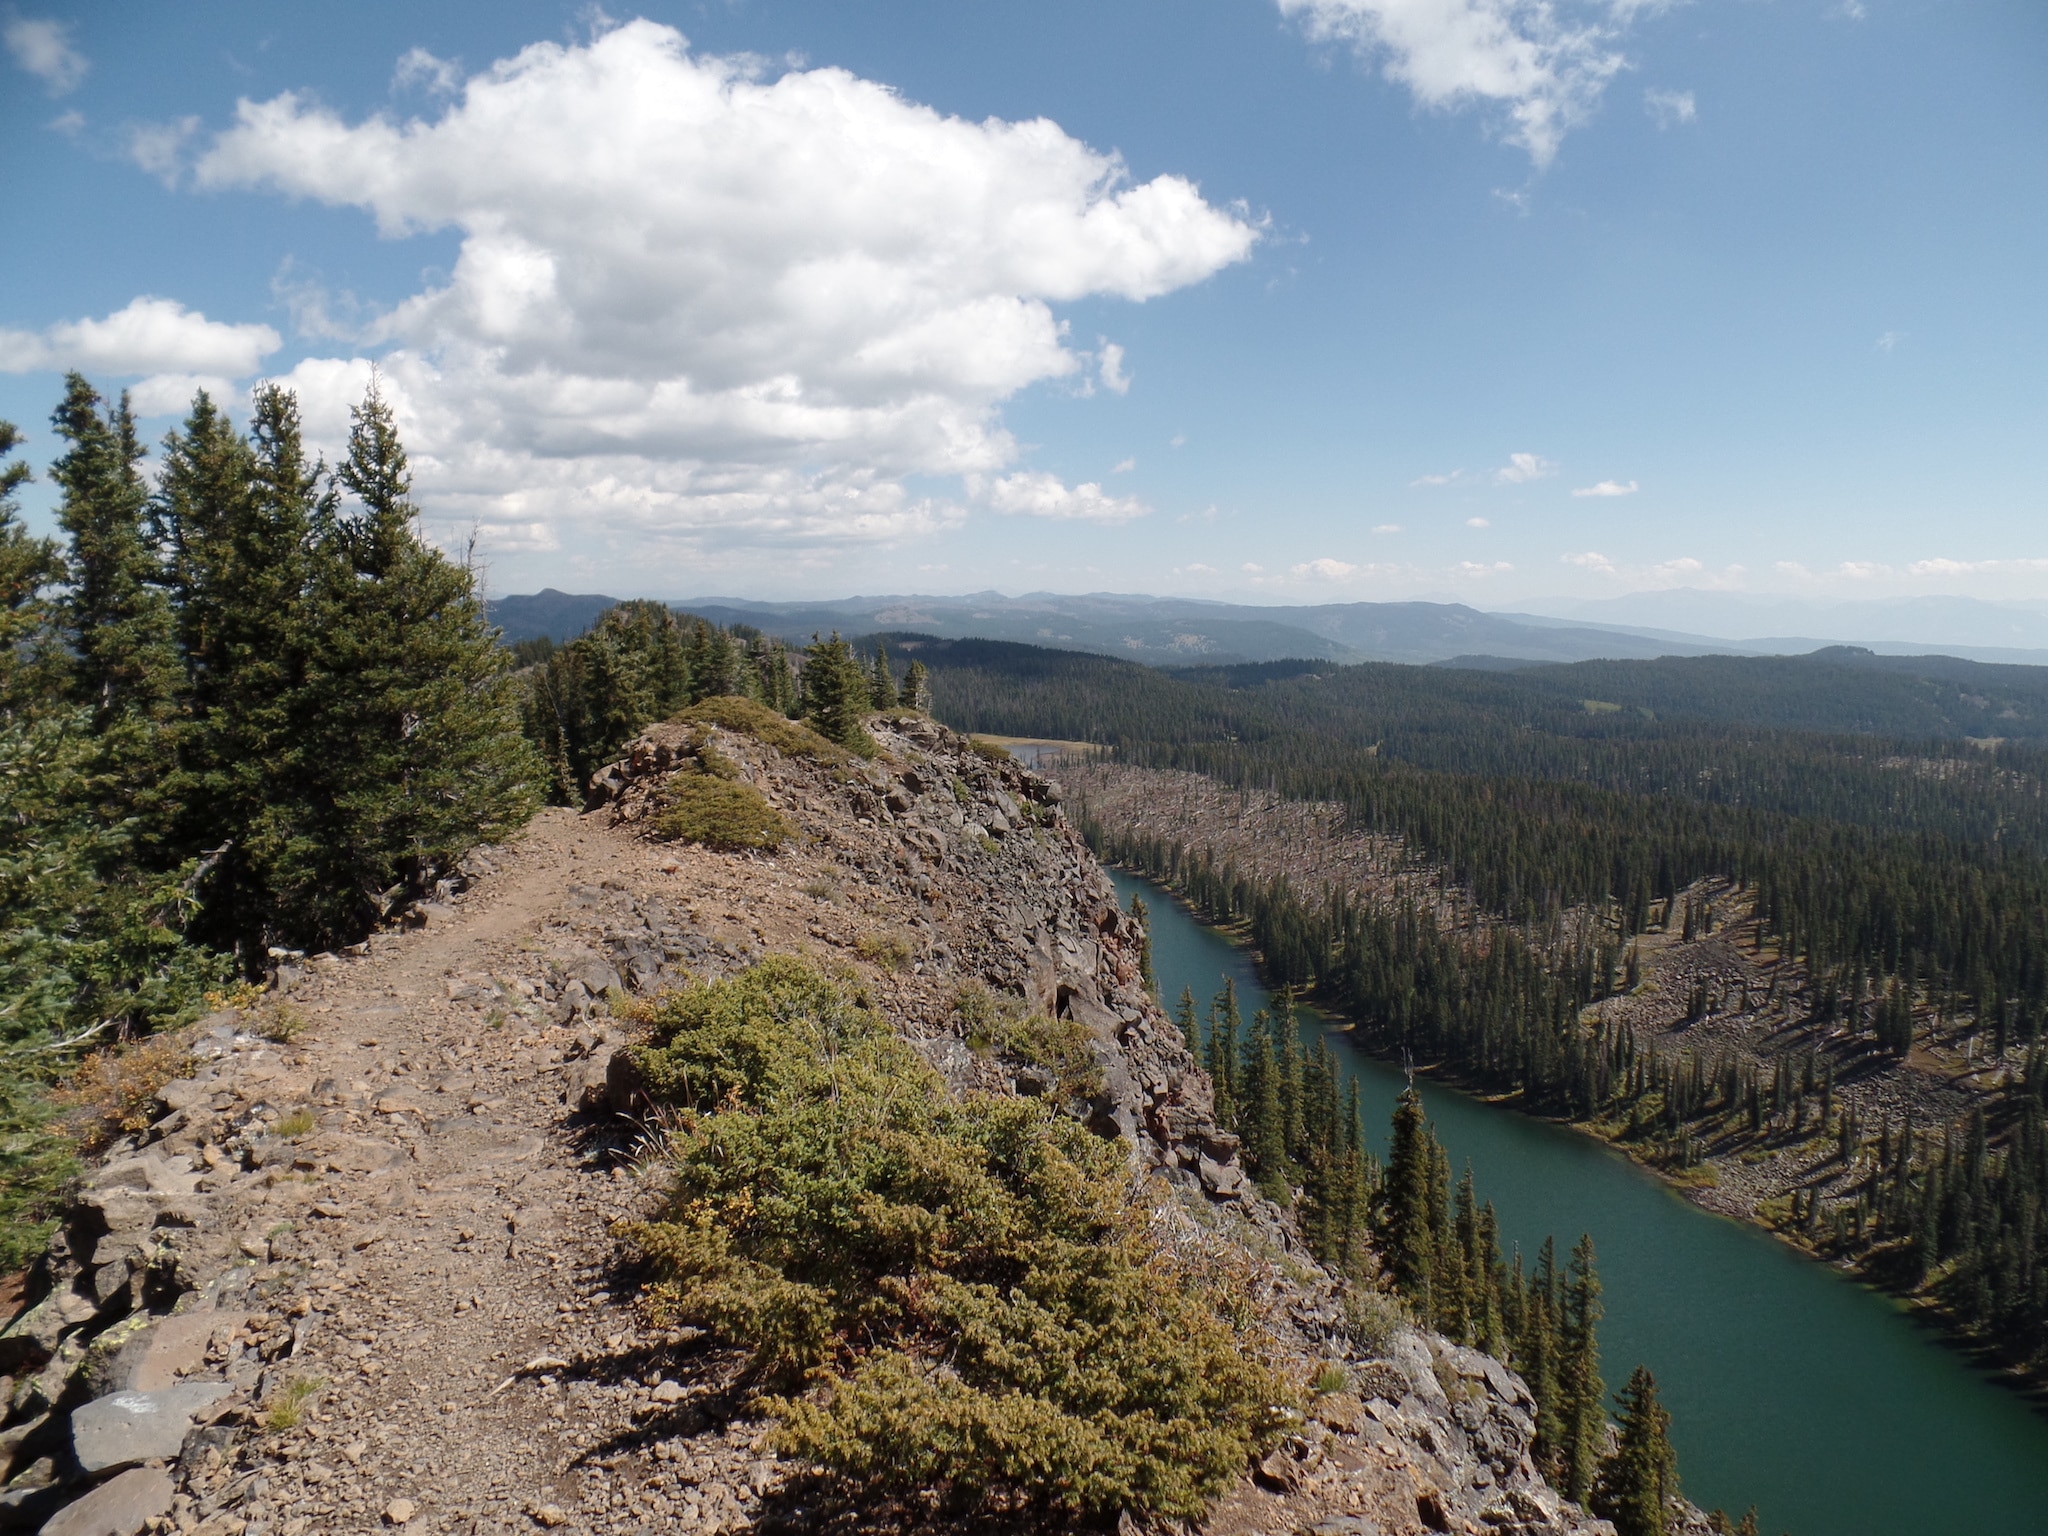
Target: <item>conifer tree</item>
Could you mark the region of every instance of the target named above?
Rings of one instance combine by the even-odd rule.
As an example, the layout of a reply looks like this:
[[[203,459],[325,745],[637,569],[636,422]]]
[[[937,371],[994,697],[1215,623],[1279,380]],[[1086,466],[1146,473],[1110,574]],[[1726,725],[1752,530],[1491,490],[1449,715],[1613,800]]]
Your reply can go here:
[[[923,712],[929,712],[931,705],[930,673],[922,661],[914,659],[910,665],[901,692],[901,703],[905,707]]]
[[[1573,1500],[1584,1503],[1591,1493],[1605,1431],[1605,1389],[1599,1373],[1597,1326],[1601,1314],[1600,1291],[1592,1242],[1588,1233],[1574,1246],[1563,1285],[1559,1347],[1558,1387],[1562,1436],[1560,1461],[1561,1487]]]
[[[0,501],[0,723],[27,719],[54,707],[66,684],[65,661],[57,636],[57,607],[48,590],[64,576],[64,561],[55,540],[31,536],[18,515],[19,488],[32,478],[27,464],[11,458],[22,439],[19,430],[10,422],[0,421],[0,462]]]
[[[1430,1284],[1434,1267],[1434,1230],[1430,1206],[1431,1148],[1434,1138],[1429,1134],[1420,1093],[1411,1083],[1399,1097],[1394,1114],[1389,1159],[1386,1167],[1381,1224],[1389,1272],[1398,1288],[1416,1302],[1420,1315],[1431,1316]]]
[[[872,685],[846,642],[835,632],[829,640],[814,639],[807,651],[803,676],[805,716],[819,733],[839,745],[861,750],[869,743],[862,722],[871,705]]]
[[[1212,999],[1205,1064],[1212,1080],[1214,1095],[1214,1113],[1218,1124],[1227,1130],[1238,1130],[1241,1110],[1239,1095],[1239,1035],[1241,1020],[1233,978],[1225,977],[1223,989]]]
[[[1619,1436],[1614,1452],[1602,1460],[1592,1496],[1592,1511],[1614,1523],[1618,1536],[1668,1536],[1672,1503],[1679,1495],[1675,1455],[1668,1438],[1669,1416],[1659,1403],[1655,1381],[1648,1368],[1638,1365],[1617,1401],[1619,1409]]]
[[[114,749],[124,771],[133,772],[141,759],[155,755],[152,733],[170,714],[180,672],[169,603],[159,583],[160,571],[143,522],[148,492],[137,467],[143,455],[126,395],[109,412],[84,377],[68,374],[65,397],[52,422],[71,447],[52,467],[52,478],[63,491],[57,519],[69,538],[69,590],[64,601],[64,623],[74,655],[73,692],[93,713],[93,729],[100,737],[121,737]]]
[[[878,641],[876,654],[872,666],[871,695],[871,707],[876,710],[894,709],[900,700],[885,645]]]
[[[1202,1039],[1195,1000],[1191,987],[1185,986],[1175,1010],[1175,1019],[1190,1052],[1198,1061],[1202,1059]]]
[[[329,564],[331,622],[323,645],[328,733],[338,755],[330,764],[336,846],[317,927],[336,934],[359,928],[365,902],[376,903],[389,888],[421,890],[474,843],[502,837],[523,822],[538,802],[539,766],[518,731],[517,697],[509,677],[510,658],[486,623],[471,573],[427,545],[419,534],[407,463],[390,407],[373,387],[353,417],[348,452],[335,477],[358,504],[336,527],[347,561]]]
[[[203,933],[214,942],[240,949],[247,969],[259,968],[268,945],[297,933],[310,888],[320,881],[333,832],[322,782],[333,767],[336,743],[318,739],[319,693],[314,677],[326,595],[314,572],[320,559],[330,558],[331,507],[320,491],[320,469],[306,460],[295,399],[274,384],[257,390],[249,440],[242,439],[202,392],[180,432],[169,437],[154,515],[176,603],[185,666],[184,711],[172,734],[177,752],[175,829],[183,853],[205,856]]]

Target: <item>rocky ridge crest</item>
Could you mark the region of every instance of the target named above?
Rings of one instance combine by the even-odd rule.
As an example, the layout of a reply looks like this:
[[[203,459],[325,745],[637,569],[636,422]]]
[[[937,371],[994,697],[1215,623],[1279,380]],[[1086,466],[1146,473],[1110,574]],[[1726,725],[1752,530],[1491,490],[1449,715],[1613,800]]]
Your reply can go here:
[[[801,1470],[781,1463],[730,1388],[739,1362],[700,1337],[652,1329],[637,1310],[608,1225],[648,1209],[659,1164],[637,1162],[633,1071],[608,1000],[800,949],[849,967],[956,1091],[1046,1092],[1031,1068],[970,1046],[954,998],[975,981],[1086,1027],[1102,1084],[1072,1110],[1131,1149],[1133,1179],[1164,1179],[1188,1240],[1234,1245],[1255,1275],[1266,1328],[1300,1375],[1340,1361],[1350,1389],[1314,1397],[1297,1433],[1221,1504],[1204,1528],[1346,1536],[1441,1531],[1527,1536],[1607,1532],[1545,1486],[1530,1458],[1533,1404],[1524,1383],[1495,1360],[1407,1327],[1368,1349],[1346,1330],[1338,1287],[1243,1176],[1234,1139],[1214,1125],[1207,1079],[1138,977],[1140,934],[1065,816],[1058,786],[915,715],[875,721],[876,759],[790,756],[745,731],[697,722],[655,726],[596,780],[589,812],[548,812],[514,843],[473,858],[460,888],[354,952],[287,965],[264,1001],[193,1030],[184,1074],[159,1087],[147,1120],[88,1177],[22,1311],[0,1335],[7,1390],[0,1528],[66,1535],[304,1536],[311,1531],[614,1532],[808,1528]],[[722,854],[647,839],[667,775],[707,762],[706,750],[794,822],[800,836],[780,854]]]

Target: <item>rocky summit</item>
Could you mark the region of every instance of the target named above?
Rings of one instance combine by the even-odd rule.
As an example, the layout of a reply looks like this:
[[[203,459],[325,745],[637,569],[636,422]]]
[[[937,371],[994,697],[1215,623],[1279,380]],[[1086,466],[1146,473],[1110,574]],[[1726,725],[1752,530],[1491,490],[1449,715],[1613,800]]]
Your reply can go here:
[[[1530,1392],[1499,1361],[1403,1325],[1364,1339],[1283,1212],[1259,1197],[1211,1115],[1210,1085],[1141,979],[1142,933],[1069,823],[1056,784],[907,712],[875,722],[873,758],[808,751],[714,719],[651,728],[595,780],[589,810],[544,812],[516,841],[475,854],[437,897],[351,952],[282,958],[273,986],[182,1034],[129,1129],[85,1180],[0,1347],[7,1388],[0,1529],[68,1536],[285,1536],[366,1531],[615,1533],[815,1528],[809,1469],[783,1460],[737,1384],[741,1353],[653,1314],[613,1226],[654,1208],[665,1172],[633,1061],[628,999],[735,972],[772,953],[803,953],[849,977],[958,1094],[1046,1094],[1044,1072],[971,1043],[955,1000],[971,982],[1082,1026],[1098,1067],[1069,1111],[1128,1150],[1133,1187],[1157,1180],[1179,1220],[1235,1253],[1258,1301],[1258,1323],[1305,1405],[1281,1446],[1251,1466],[1203,1525],[1214,1533],[1594,1533],[1612,1529],[1561,1499],[1534,1470]],[[720,852],[659,833],[671,776],[710,770],[754,789],[789,827],[780,849]],[[848,1529],[943,1518],[891,1509],[857,1513]]]

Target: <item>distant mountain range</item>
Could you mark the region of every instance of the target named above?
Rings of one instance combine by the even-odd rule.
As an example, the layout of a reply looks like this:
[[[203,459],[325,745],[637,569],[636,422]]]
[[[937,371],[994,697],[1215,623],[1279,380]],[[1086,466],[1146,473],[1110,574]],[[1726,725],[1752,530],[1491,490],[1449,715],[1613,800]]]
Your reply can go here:
[[[1809,652],[1844,637],[1737,642],[1704,634],[1627,625],[1606,617],[1577,621],[1555,615],[1488,613],[1457,603],[1416,602],[1262,606],[1121,594],[1027,594],[1017,597],[987,592],[958,596],[884,596],[786,604],[717,596],[673,600],[671,605],[723,625],[743,624],[795,642],[836,630],[849,636],[909,630],[952,639],[995,639],[1112,655],[1154,665],[1231,664],[1291,659],[1485,665],[1730,654],[1781,654]],[[562,641],[584,632],[617,598],[547,591],[492,601],[488,610],[509,643],[544,636]],[[2041,650],[1973,644],[1940,647],[1954,654],[1987,661],[2048,663],[2048,609],[2043,609]],[[1928,650],[1928,644],[1862,642],[1886,655]]]

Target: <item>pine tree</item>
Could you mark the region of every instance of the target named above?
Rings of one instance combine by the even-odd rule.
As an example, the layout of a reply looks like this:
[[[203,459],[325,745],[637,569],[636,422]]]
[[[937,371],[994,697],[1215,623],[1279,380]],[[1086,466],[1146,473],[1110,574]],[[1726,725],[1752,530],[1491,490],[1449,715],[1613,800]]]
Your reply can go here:
[[[1567,1496],[1583,1504],[1591,1493],[1605,1430],[1604,1385],[1600,1377],[1597,1330],[1601,1307],[1593,1244],[1588,1233],[1574,1246],[1563,1285],[1558,1384],[1563,1439],[1560,1449],[1561,1486]]]
[[[103,416],[101,399],[83,377],[67,375],[65,398],[53,417],[53,425],[71,447],[52,467],[52,477],[63,492],[57,519],[69,538],[69,591],[64,602],[64,622],[75,657],[73,691],[93,712],[93,731],[103,737],[122,736],[115,748],[123,772],[157,753],[150,735],[168,716],[181,678],[170,605],[159,583],[160,571],[143,522],[148,492],[137,467],[143,456],[126,396]]]
[[[64,562],[55,540],[31,536],[18,516],[19,488],[33,478],[26,464],[14,459],[0,466],[0,721],[26,720],[55,706],[66,684],[66,661],[57,634],[57,606],[47,591],[64,576]],[[0,420],[0,460],[9,460],[23,439],[14,424]]]
[[[871,689],[871,707],[876,710],[893,710],[900,700],[885,645],[878,643],[872,666]]]
[[[1191,1054],[1200,1060],[1203,1044],[1196,1003],[1191,987],[1184,987],[1175,1011],[1175,1020]]]
[[[1214,1113],[1217,1123],[1227,1130],[1238,1131],[1241,1112],[1240,1087],[1239,1035],[1241,1020],[1233,978],[1226,977],[1223,989],[1212,999],[1205,1063],[1211,1078],[1214,1095]]]
[[[332,745],[308,734],[317,721],[316,652],[323,621],[321,584],[314,578],[332,511],[320,493],[318,468],[306,462],[294,399],[281,388],[267,385],[255,395],[251,441],[242,438],[202,392],[180,432],[168,437],[154,519],[167,559],[185,665],[184,710],[174,729],[176,837],[185,855],[205,857],[203,934],[241,952],[245,969],[258,970],[271,943],[285,939],[321,870],[332,828],[322,814],[327,800],[316,787],[331,767]]]
[[[1434,1139],[1429,1132],[1419,1091],[1411,1083],[1400,1096],[1394,1112],[1380,1223],[1388,1269],[1397,1287],[1414,1302],[1423,1317],[1432,1314],[1430,1287],[1434,1266],[1434,1230],[1430,1206],[1431,1149]]]
[[[1669,1416],[1659,1403],[1655,1381],[1648,1368],[1638,1365],[1618,1398],[1619,1434],[1615,1451],[1601,1462],[1590,1505],[1595,1513],[1614,1522],[1618,1536],[1666,1536],[1670,1526],[1671,1503],[1679,1496],[1675,1454],[1668,1439]]]
[[[1568,1435],[1561,1390],[1558,1329],[1560,1306],[1554,1238],[1544,1239],[1524,1300],[1524,1327],[1517,1345],[1518,1364],[1536,1400],[1535,1457],[1552,1482],[1561,1482]]]
[[[334,839],[314,923],[324,937],[356,931],[390,889],[424,891],[473,844],[502,837],[524,822],[536,804],[541,769],[518,731],[517,696],[509,677],[510,658],[486,623],[471,573],[428,546],[419,535],[406,458],[389,406],[373,388],[353,416],[348,452],[335,477],[359,504],[335,529],[347,562],[329,562],[328,627],[322,645],[324,703]]]
[[[901,705],[922,712],[929,712],[931,705],[930,674],[922,661],[914,659],[910,665],[901,692]]]
[[[871,706],[872,685],[845,641],[835,632],[829,640],[815,640],[807,649],[803,680],[806,719],[827,739],[858,751],[871,745],[861,722]]]

